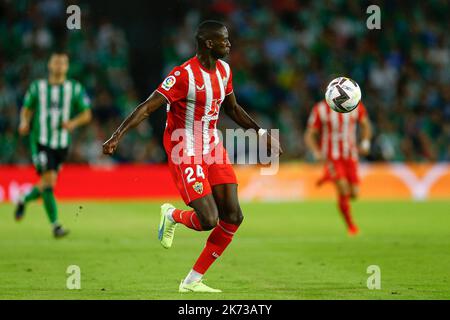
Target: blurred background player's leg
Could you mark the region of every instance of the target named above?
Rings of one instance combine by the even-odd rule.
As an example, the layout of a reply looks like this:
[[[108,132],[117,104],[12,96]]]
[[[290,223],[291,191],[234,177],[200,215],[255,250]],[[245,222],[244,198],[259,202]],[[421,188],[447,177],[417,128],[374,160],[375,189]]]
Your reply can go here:
[[[42,188],[41,181],[40,181],[34,185],[30,191],[23,195],[20,195],[15,211],[15,221],[19,221],[23,219],[25,212],[26,205],[31,201],[39,199],[42,193]],[[32,161],[38,174],[41,175],[43,167],[42,169],[41,163],[43,159],[42,157],[39,157],[38,148],[37,144],[30,140],[30,149],[31,153]]]
[[[23,195],[22,194],[20,198],[18,201],[15,212],[15,217],[16,221],[19,221],[23,219],[25,212],[25,206],[31,201],[39,199],[41,195],[41,191],[42,189],[39,183],[36,183],[29,192]]]
[[[37,155],[32,152],[35,166],[37,171],[40,175],[40,180],[18,203],[15,214],[16,220],[20,220],[23,216],[25,211],[25,207],[28,202],[36,199],[42,197],[44,208],[53,229],[53,234],[55,238],[60,238],[67,235],[68,231],[62,228],[62,227],[58,220],[57,204],[54,194],[54,187],[55,187],[58,175],[58,170],[65,158],[67,151],[65,150],[52,150],[46,147],[38,146],[37,149],[39,151]]]
[[[325,165],[325,172],[326,180],[330,180],[334,181],[336,188],[338,200],[338,208],[346,224],[349,235],[356,235],[359,231],[356,225],[353,221],[351,213],[350,199],[351,195],[350,184],[351,179],[347,178],[353,174],[349,169],[354,169],[348,167],[347,161],[343,160],[329,160]]]
[[[353,221],[352,217],[351,212],[350,198],[351,194],[349,182],[344,178],[339,178],[335,183],[338,195],[338,207],[343,217],[347,227],[349,235],[356,235],[359,231],[356,225]]]
[[[54,194],[54,188],[56,184],[57,176],[57,171],[51,170],[44,173],[41,178],[42,188],[42,197],[45,211],[46,211],[49,221],[53,228],[54,236],[57,238],[67,235],[67,231],[62,228],[58,221],[58,213],[56,200]]]

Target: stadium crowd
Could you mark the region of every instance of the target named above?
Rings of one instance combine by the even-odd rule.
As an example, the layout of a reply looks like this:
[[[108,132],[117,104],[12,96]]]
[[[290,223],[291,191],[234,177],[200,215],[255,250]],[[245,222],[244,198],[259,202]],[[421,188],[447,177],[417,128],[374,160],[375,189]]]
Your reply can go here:
[[[450,38],[447,32],[449,5],[446,0],[412,1],[405,7],[401,1],[381,1],[381,30],[369,30],[366,26],[368,2],[336,1],[255,0],[250,1],[219,0],[210,2],[181,0],[170,13],[162,29],[165,36],[162,46],[161,79],[176,65],[191,57],[195,49],[194,32],[199,22],[207,18],[221,19],[229,26],[232,49],[228,59],[233,69],[234,90],[241,104],[266,128],[279,128],[285,152],[284,160],[308,160],[309,156],[302,139],[309,113],[313,105],[322,98],[327,84],[334,77],[345,75],[357,81],[362,86],[363,100],[373,124],[374,137],[369,161],[450,161]],[[125,32],[106,18],[90,19],[88,7],[84,11],[83,29],[61,33],[65,28],[58,17],[65,12],[64,1],[46,0],[39,2],[18,1],[2,3],[0,17],[0,163],[29,163],[25,140],[17,135],[18,114],[26,88],[32,80],[46,75],[46,62],[52,49],[63,46],[69,52],[71,64],[70,76],[84,83],[93,102],[94,122],[85,129],[79,130],[70,154],[70,161],[96,163],[111,161],[100,155],[101,145],[121,120],[148,92],[137,92],[130,69],[129,46]],[[159,133],[153,131],[148,121],[126,137],[114,159],[123,162],[163,162],[165,157]],[[221,122],[221,128],[235,126],[224,116]]]

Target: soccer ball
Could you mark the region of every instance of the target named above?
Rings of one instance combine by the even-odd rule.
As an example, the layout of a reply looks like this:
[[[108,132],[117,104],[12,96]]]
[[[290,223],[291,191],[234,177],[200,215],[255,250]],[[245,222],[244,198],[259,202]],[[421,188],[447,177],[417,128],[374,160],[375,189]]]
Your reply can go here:
[[[340,113],[347,113],[353,111],[358,105],[361,99],[361,91],[359,85],[353,80],[349,78],[345,77],[338,77],[330,82],[326,90],[325,97],[326,102],[331,108],[333,110]]]

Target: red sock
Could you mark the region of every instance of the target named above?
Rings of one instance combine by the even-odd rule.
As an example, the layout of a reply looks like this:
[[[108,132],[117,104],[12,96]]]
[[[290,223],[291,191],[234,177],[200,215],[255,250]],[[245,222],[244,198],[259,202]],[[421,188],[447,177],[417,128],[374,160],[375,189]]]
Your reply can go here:
[[[194,230],[200,231],[202,230],[201,225],[197,216],[194,210],[187,211],[183,210],[176,209],[172,212],[172,216],[175,222],[183,224],[187,227]]]
[[[350,211],[350,202],[349,198],[351,198],[347,195],[340,195],[339,198],[339,208],[343,216],[348,227],[349,228],[350,228],[354,227]]]
[[[219,219],[217,226],[213,230],[207,240],[206,245],[203,250],[195,264],[193,270],[201,274],[205,274],[205,273],[211,265],[223,252],[232,240],[235,233],[239,226],[237,225],[227,223]]]

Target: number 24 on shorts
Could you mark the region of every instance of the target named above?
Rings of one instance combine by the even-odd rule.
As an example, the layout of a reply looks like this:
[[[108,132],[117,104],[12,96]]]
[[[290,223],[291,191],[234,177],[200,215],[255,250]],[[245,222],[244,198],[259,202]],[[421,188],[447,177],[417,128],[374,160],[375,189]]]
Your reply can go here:
[[[202,166],[198,165],[196,165],[196,176],[195,178],[194,175],[194,168],[192,167],[188,167],[184,170],[185,176],[186,174],[186,179],[188,183],[192,183],[192,182],[196,181],[196,177],[198,178],[206,179],[205,178],[205,177]]]

